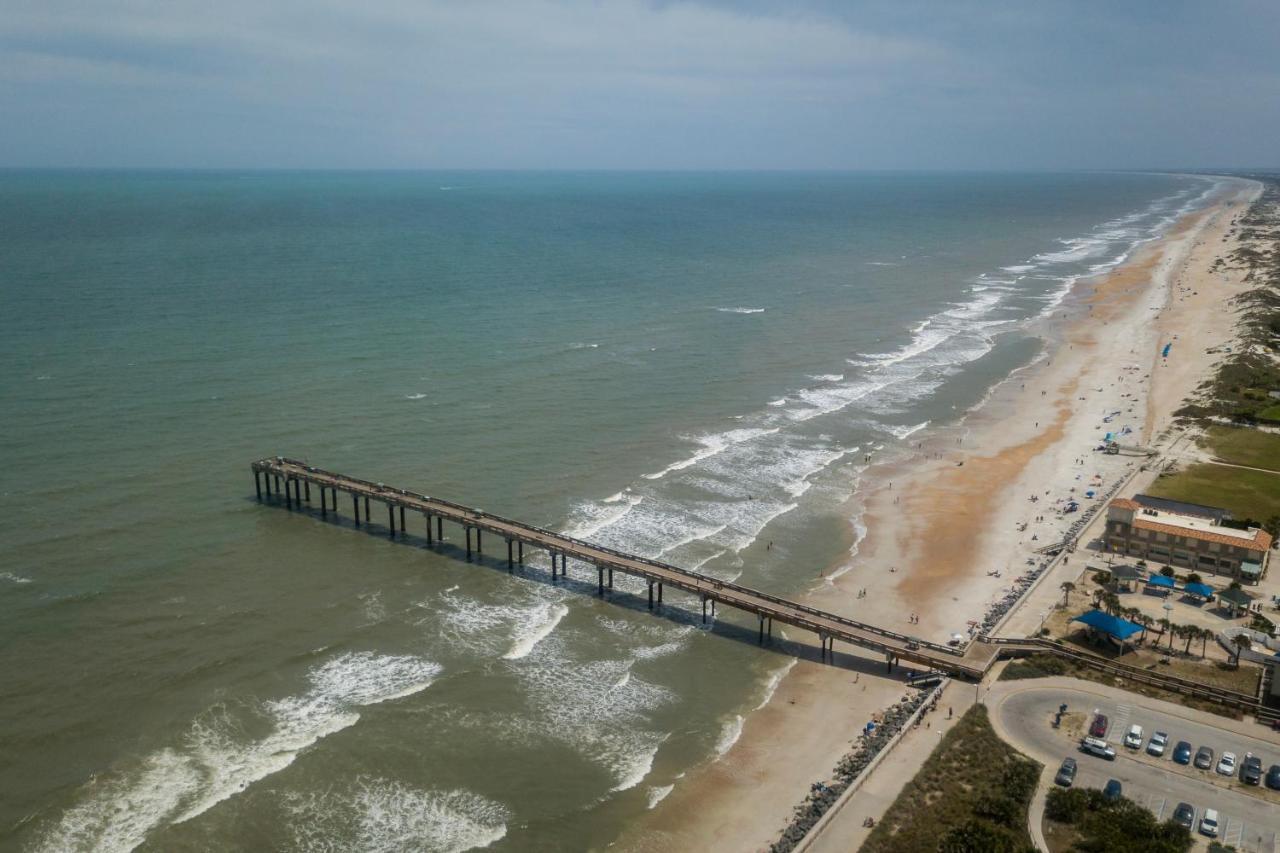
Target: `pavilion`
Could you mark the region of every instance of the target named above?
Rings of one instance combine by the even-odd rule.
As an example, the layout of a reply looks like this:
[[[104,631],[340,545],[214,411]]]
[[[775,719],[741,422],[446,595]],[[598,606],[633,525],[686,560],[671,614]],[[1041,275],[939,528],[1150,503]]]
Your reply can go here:
[[[1142,631],[1142,626],[1137,624],[1106,613],[1100,610],[1094,609],[1075,618],[1072,622],[1080,622],[1086,625],[1091,636],[1105,636],[1121,648],[1121,652],[1134,635]]]
[[[1219,604],[1230,613],[1233,618],[1239,616],[1243,612],[1247,612],[1253,600],[1252,596],[1240,589],[1228,588],[1217,593]]]
[[[1212,587],[1202,583],[1187,583],[1183,585],[1186,594],[1200,598],[1206,601],[1212,600],[1214,596],[1214,591]]]

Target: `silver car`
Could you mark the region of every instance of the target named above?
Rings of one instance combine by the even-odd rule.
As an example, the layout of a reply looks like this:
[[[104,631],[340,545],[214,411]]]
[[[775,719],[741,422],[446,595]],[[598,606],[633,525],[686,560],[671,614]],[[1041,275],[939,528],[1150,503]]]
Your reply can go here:
[[[1158,757],[1162,757],[1167,747],[1168,737],[1167,733],[1156,731],[1151,737],[1146,749],[1147,754]]]

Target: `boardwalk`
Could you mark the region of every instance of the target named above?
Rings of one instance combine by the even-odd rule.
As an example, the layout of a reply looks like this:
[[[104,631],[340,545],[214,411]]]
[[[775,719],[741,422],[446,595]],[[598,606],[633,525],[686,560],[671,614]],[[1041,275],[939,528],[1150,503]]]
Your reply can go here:
[[[464,528],[467,555],[481,551],[484,533],[495,536],[505,543],[509,568],[523,561],[524,546],[545,550],[551,557],[553,577],[564,572],[570,559],[596,568],[600,595],[613,585],[614,571],[639,578],[647,584],[649,608],[662,603],[664,590],[671,587],[699,598],[705,621],[708,606],[726,605],[757,616],[761,641],[770,633],[774,622],[805,629],[818,636],[824,656],[834,653],[834,643],[840,642],[884,654],[889,668],[901,660],[971,679],[979,679],[994,660],[996,648],[978,641],[963,650],[927,642],[810,607],[734,583],[727,582],[658,561],[632,555],[444,500],[323,470],[288,458],[274,457],[252,463],[258,498],[282,495],[289,508],[310,504],[312,487],[317,488],[321,514],[338,511],[340,493],[350,496],[353,519],[359,524],[369,522],[371,501],[386,506],[389,535],[405,531],[407,512],[424,518],[428,543],[442,537],[445,520]]]

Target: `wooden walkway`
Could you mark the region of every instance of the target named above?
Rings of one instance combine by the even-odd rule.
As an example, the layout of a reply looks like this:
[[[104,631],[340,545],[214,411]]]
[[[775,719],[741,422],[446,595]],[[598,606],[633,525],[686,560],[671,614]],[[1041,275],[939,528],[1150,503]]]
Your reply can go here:
[[[661,603],[667,586],[694,595],[700,600],[704,622],[709,608],[721,604],[758,616],[761,643],[771,633],[773,621],[814,632],[820,640],[823,658],[834,653],[834,643],[839,642],[884,654],[889,671],[897,661],[906,661],[968,679],[979,680],[995,659],[998,648],[983,641],[970,642],[965,650],[925,641],[833,614],[733,583],[723,581],[662,562],[633,555],[444,500],[319,469],[293,459],[274,457],[252,463],[258,499],[282,496],[290,509],[310,504],[313,485],[319,492],[320,513],[337,512],[339,493],[350,495],[355,525],[360,526],[362,501],[364,524],[370,521],[370,501],[385,505],[390,536],[405,532],[406,512],[424,517],[428,544],[442,537],[444,520],[463,527],[468,555],[481,550],[483,533],[499,537],[506,545],[509,569],[522,562],[525,545],[546,551],[551,557],[553,577],[566,571],[569,560],[591,565],[597,570],[599,595],[612,587],[615,570],[647,582],[649,609]]]

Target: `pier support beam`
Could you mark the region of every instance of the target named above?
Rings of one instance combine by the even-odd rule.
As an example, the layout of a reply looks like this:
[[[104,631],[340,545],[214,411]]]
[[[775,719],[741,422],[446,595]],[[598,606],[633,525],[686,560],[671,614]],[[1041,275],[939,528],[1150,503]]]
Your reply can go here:
[[[603,598],[605,593],[604,580],[604,570],[602,566],[597,565],[598,575],[598,595]]]
[[[369,498],[365,495],[364,502],[364,507],[365,517],[367,521],[371,519],[370,504]]]
[[[663,601],[663,585],[660,581],[657,585],[657,592],[658,590],[657,601],[660,606]]]
[[[394,506],[388,502],[387,506],[388,514],[389,536],[394,539],[396,532],[396,525],[395,521]]]
[[[279,495],[281,490],[280,485],[280,478],[277,473],[274,477],[274,491],[275,495]]]
[[[482,553],[482,531],[480,528],[476,528],[476,549],[477,553]]]
[[[356,494],[352,493],[353,510],[354,522],[356,527],[360,527],[360,516],[359,499]]]
[[[553,582],[557,576],[557,557],[555,552],[548,552],[550,557],[551,565],[551,575]]]
[[[424,514],[426,522],[426,540],[428,545],[433,544],[432,517],[428,514]]]
[[[513,540],[509,539],[506,540],[507,550],[507,557],[509,573],[514,570]]]
[[[322,515],[322,517],[326,517],[328,508],[327,488],[322,485],[319,487],[320,491],[320,500]]]
[[[524,565],[523,541],[517,543],[517,560],[519,564]]]
[[[400,522],[400,529],[403,536],[406,533],[405,508],[402,504],[399,508]]]
[[[441,541],[444,540],[442,527],[443,521],[442,517],[438,516],[436,517],[437,531],[437,539]]]
[[[310,504],[311,498],[310,486],[309,481],[304,481],[303,485],[305,490],[305,501]]]
[[[466,547],[466,557],[469,562],[472,558],[471,529],[469,526],[465,527]]]
[[[763,646],[765,634],[765,627],[764,629],[765,617],[761,614],[757,614],[759,623],[759,634],[758,641]]]
[[[701,599],[701,604],[702,614],[701,618],[703,623],[705,624],[707,620],[707,599],[704,595]]]
[[[258,501],[262,502],[262,494],[261,477],[260,472],[255,469],[254,471],[255,485],[255,489]]]
[[[652,581],[648,581],[648,608],[653,611],[654,605],[654,584]]]
[[[609,589],[613,589],[613,568],[609,566],[608,573],[608,578],[607,585]]]

